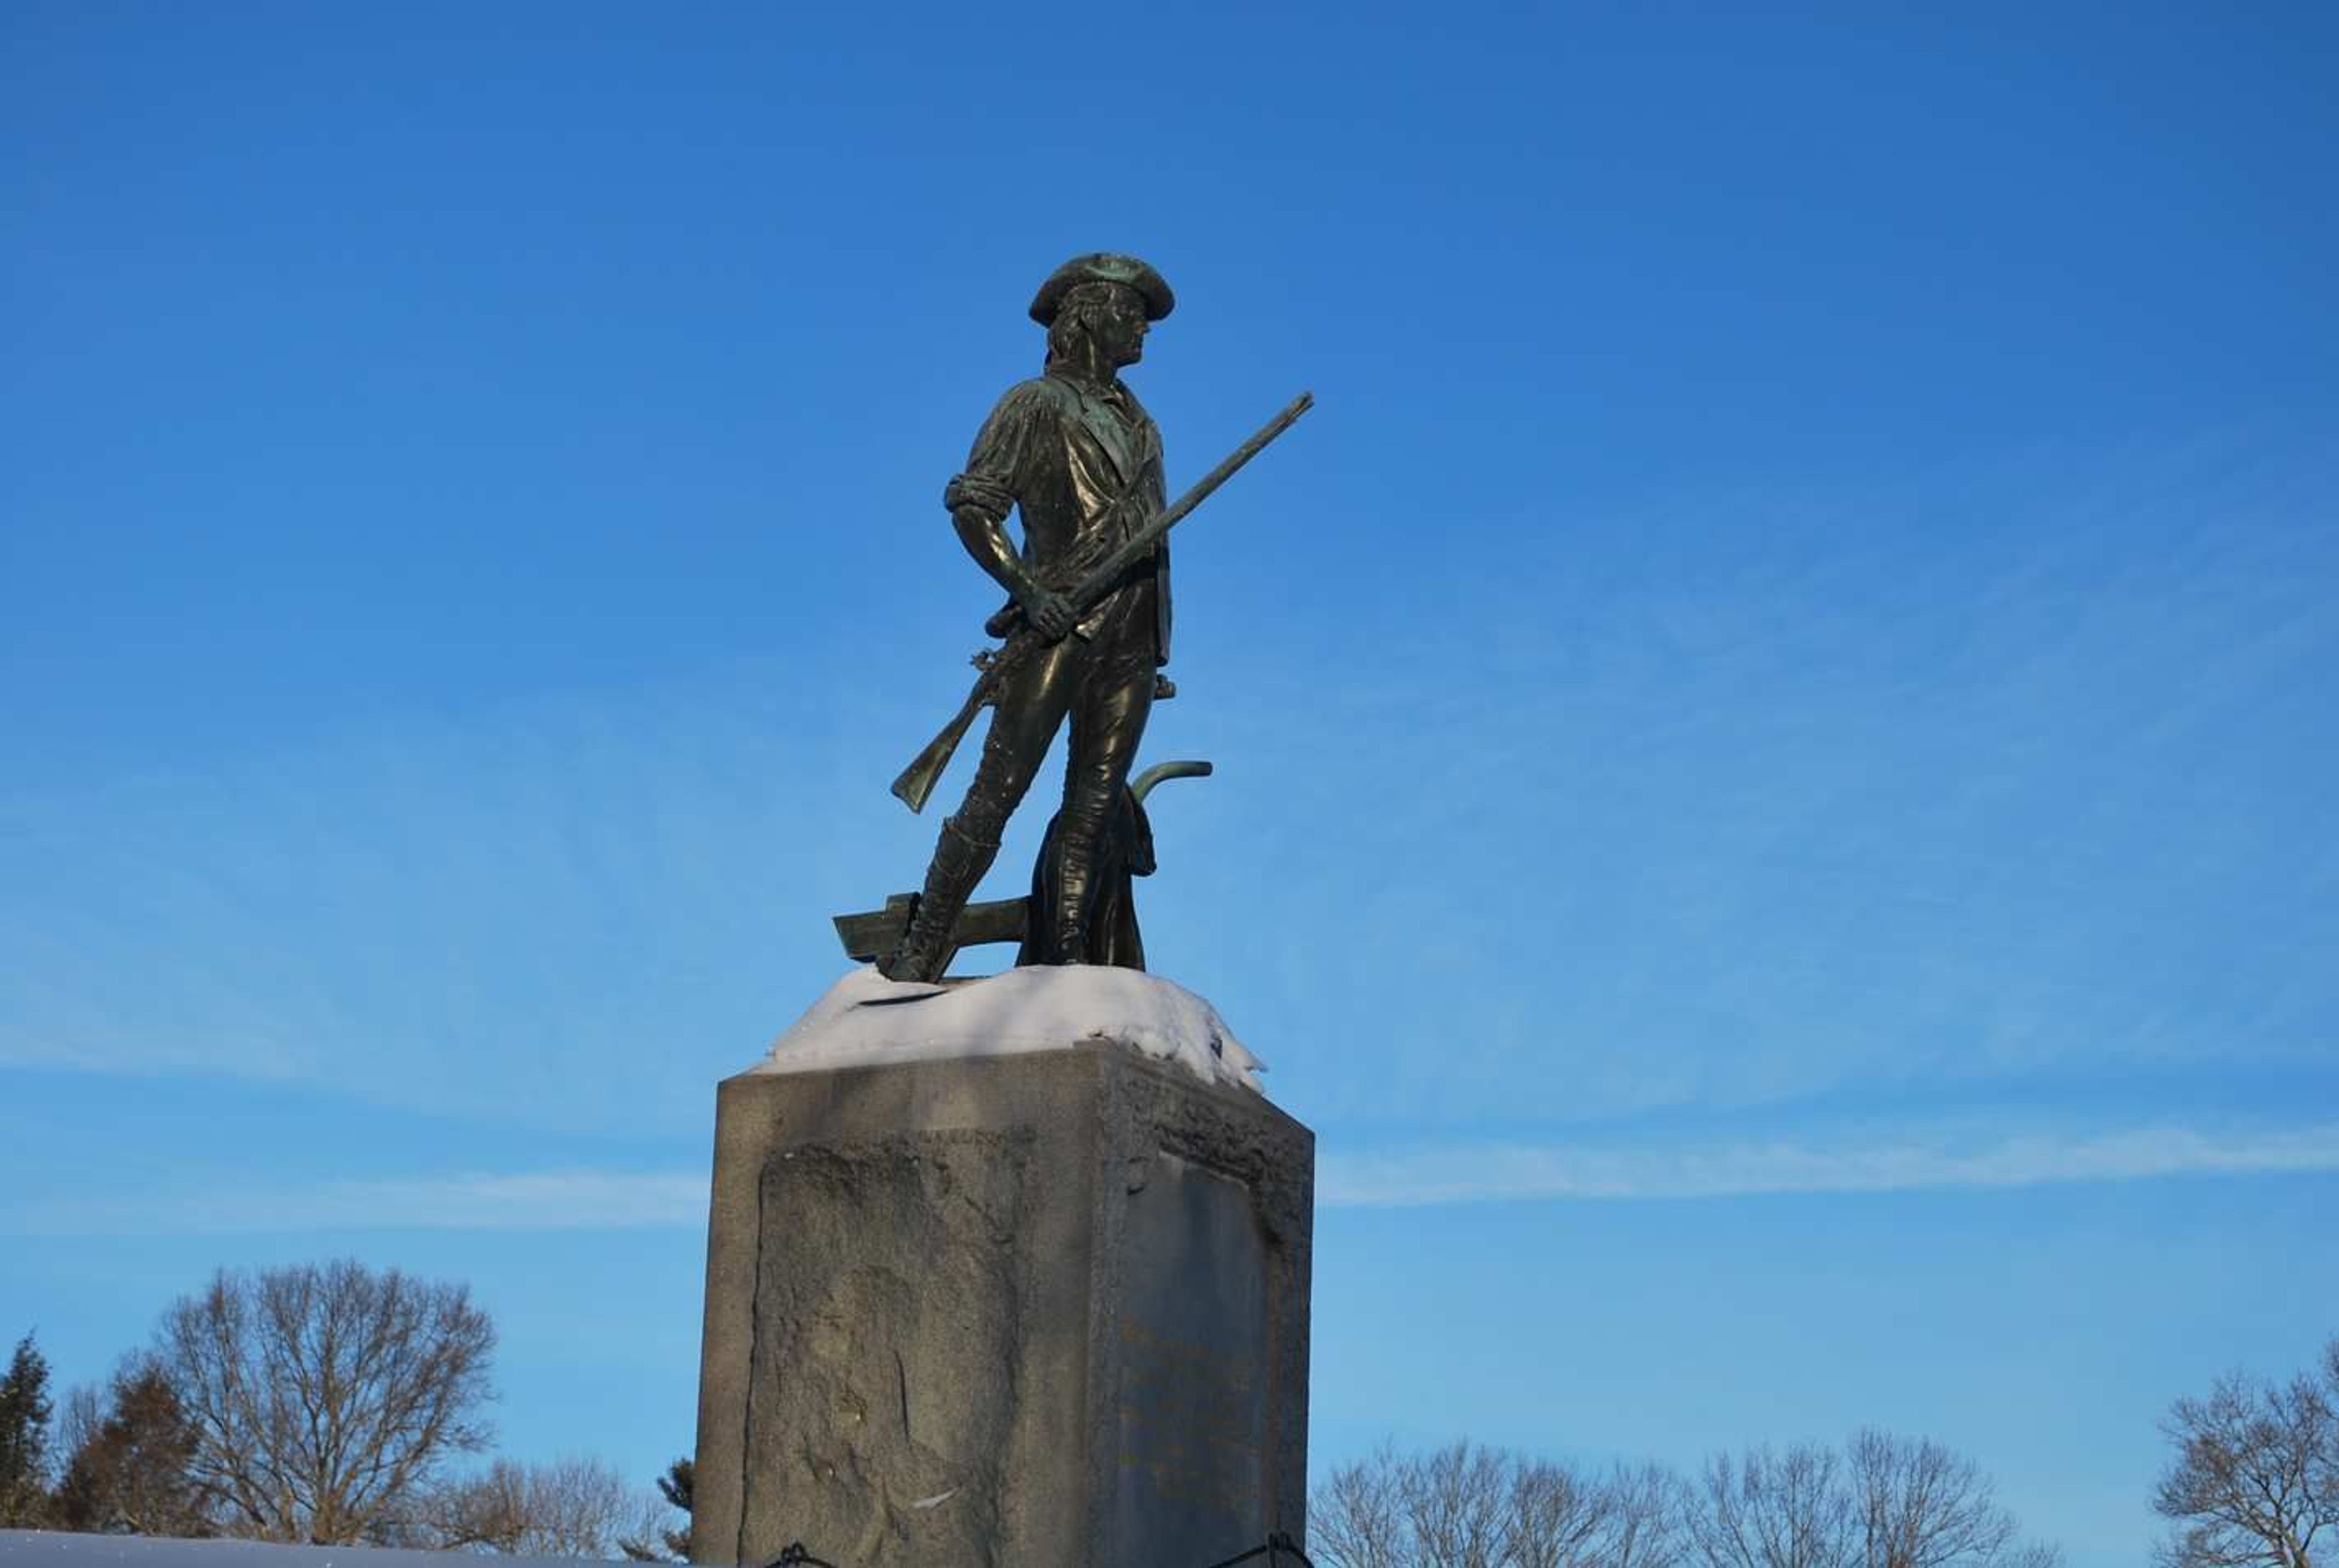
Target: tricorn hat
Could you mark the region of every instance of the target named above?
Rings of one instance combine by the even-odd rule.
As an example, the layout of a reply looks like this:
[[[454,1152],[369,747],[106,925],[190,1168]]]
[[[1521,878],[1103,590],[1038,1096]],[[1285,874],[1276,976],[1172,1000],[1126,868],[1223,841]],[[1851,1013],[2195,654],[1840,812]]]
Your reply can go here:
[[[1066,296],[1077,285],[1091,281],[1115,282],[1131,288],[1142,297],[1148,321],[1159,321],[1171,313],[1176,299],[1169,285],[1153,267],[1135,257],[1119,253],[1099,252],[1081,255],[1059,267],[1041,286],[1030,307],[1031,317],[1043,326],[1052,325]]]

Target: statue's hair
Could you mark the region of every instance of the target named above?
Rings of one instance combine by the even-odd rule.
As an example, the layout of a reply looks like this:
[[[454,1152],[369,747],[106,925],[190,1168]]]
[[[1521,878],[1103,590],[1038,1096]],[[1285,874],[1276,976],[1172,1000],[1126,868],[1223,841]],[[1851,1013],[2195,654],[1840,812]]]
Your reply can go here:
[[[1105,307],[1113,300],[1116,291],[1135,294],[1127,285],[1103,280],[1091,280],[1077,284],[1066,292],[1054,320],[1048,328],[1048,362],[1053,363],[1071,356],[1076,340],[1091,335]]]

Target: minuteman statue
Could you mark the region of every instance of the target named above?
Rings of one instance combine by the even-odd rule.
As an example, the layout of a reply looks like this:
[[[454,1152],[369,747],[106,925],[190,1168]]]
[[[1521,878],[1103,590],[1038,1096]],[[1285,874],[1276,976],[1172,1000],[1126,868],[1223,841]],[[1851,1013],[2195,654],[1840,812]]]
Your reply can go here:
[[[1131,256],[1096,252],[1065,263],[1043,283],[1029,312],[1049,333],[1044,374],[1009,389],[978,433],[965,470],[947,485],[943,498],[965,549],[1012,596],[993,631],[1019,616],[1048,646],[1008,675],[998,693],[979,765],[960,810],[946,821],[900,946],[879,966],[893,981],[936,981],[952,955],[956,918],[996,855],[1006,822],[1025,794],[1057,732],[1070,717],[1070,759],[1052,853],[1040,873],[1050,883],[1032,908],[1049,928],[1029,932],[1024,953],[1046,963],[1089,963],[1100,866],[1117,800],[1127,783],[1169,651],[1170,613],[1166,543],[1153,547],[1119,574],[1110,590],[1081,611],[1066,596],[1165,506],[1162,451],[1157,426],[1117,374],[1140,360],[1150,324],[1170,314],[1175,296],[1155,269]],[[1019,552],[1004,528],[1010,510],[1019,512],[1024,542]]]

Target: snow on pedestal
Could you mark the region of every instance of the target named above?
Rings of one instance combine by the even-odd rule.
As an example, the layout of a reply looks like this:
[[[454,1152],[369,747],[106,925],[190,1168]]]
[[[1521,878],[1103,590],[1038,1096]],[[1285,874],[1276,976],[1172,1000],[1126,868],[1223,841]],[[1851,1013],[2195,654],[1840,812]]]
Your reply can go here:
[[[1054,1050],[1098,1040],[1115,1040],[1155,1060],[1182,1067],[1204,1081],[1259,1090],[1264,1064],[1236,1039],[1209,1002],[1171,981],[1141,971],[1105,966],[1021,967],[987,979],[946,985],[889,981],[871,965],[844,975],[799,1021],[779,1037],[751,1074],[781,1073]]]

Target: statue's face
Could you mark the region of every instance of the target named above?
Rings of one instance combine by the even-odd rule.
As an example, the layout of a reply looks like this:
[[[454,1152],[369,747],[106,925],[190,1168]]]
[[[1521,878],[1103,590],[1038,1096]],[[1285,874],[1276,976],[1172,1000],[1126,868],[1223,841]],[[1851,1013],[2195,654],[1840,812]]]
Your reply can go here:
[[[1116,284],[1095,319],[1098,347],[1106,362],[1116,369],[1141,360],[1144,339],[1150,330],[1141,296],[1131,289]]]

